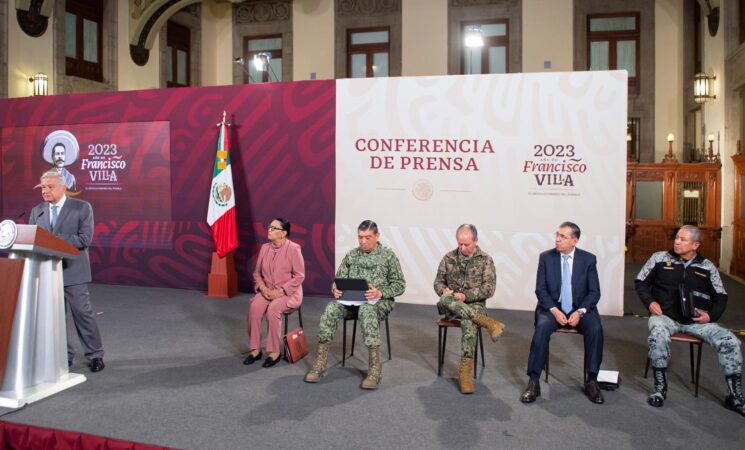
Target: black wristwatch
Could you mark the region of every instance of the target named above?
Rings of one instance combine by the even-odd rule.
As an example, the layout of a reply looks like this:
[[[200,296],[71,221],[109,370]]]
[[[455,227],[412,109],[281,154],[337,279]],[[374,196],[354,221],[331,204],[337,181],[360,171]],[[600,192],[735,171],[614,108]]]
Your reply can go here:
[[[578,309],[577,311],[581,319],[585,315],[585,311],[581,309]]]

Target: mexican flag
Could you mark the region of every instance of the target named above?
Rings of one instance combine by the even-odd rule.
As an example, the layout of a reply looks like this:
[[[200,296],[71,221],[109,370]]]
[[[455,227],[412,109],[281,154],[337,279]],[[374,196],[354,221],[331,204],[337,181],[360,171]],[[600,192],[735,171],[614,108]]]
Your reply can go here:
[[[216,155],[210,192],[207,220],[212,229],[214,244],[218,256],[223,257],[237,247],[237,231],[235,213],[235,202],[227,133],[224,113],[220,127]]]

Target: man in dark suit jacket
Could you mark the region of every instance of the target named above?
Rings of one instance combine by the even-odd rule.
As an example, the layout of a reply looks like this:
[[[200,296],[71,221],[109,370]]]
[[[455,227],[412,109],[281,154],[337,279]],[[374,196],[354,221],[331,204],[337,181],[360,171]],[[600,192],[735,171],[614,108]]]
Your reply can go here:
[[[584,336],[586,372],[585,393],[593,403],[602,404],[604,400],[597,382],[597,377],[602,359],[603,343],[603,331],[599,314],[596,307],[600,297],[600,290],[595,255],[575,247],[581,235],[579,227],[571,222],[565,222],[560,225],[555,238],[555,248],[540,254],[536,285],[536,294],[538,303],[535,313],[535,329],[531,344],[527,373],[529,380],[527,387],[521,398],[522,403],[533,403],[540,394],[539,379],[545,363],[551,334],[560,326],[574,328]],[[571,283],[564,283],[563,279],[570,279]]]
[[[63,277],[65,300],[69,308],[78,335],[89,363],[90,370],[95,373],[104,369],[102,340],[90,301],[88,285],[91,281],[91,273],[88,250],[93,238],[94,223],[91,205],[87,202],[66,196],[66,186],[64,178],[55,170],[49,170],[42,175],[40,185],[44,201],[33,208],[29,220],[29,224],[43,227],[81,251],[77,258],[63,260]],[[72,364],[75,349],[68,341],[68,365]]]

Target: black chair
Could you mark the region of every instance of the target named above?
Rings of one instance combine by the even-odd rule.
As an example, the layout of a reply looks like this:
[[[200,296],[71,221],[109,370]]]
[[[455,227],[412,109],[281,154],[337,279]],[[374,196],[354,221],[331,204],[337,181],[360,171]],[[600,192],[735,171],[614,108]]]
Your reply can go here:
[[[357,319],[358,319],[356,310],[352,316],[344,319],[343,326],[343,348],[342,367],[344,367],[346,358],[347,326],[347,321],[353,320],[352,341],[351,346],[351,350],[349,357],[353,356],[355,343]],[[385,322],[386,335],[388,352],[388,360],[392,360],[391,346],[391,342],[389,328],[388,315],[379,322]]]
[[[674,342],[688,343],[690,351],[691,382],[694,384],[694,396],[697,397],[698,395],[700,373],[702,344],[702,340],[694,336],[684,333],[676,333],[671,336],[671,341]],[[647,356],[644,377],[646,379],[649,371],[650,361]],[[698,351],[695,365],[694,363],[694,346],[698,346]]]
[[[580,335],[576,328],[570,328],[560,327],[556,329],[556,333],[565,334],[569,334]],[[549,372],[549,363],[550,347],[546,350],[545,371],[545,381],[548,382]],[[583,357],[583,382],[586,383],[587,381],[586,358]]]
[[[282,338],[288,333],[288,320],[289,316],[296,312],[298,313],[299,328],[302,328],[303,326],[301,306],[299,306],[295,309],[289,309],[283,313],[283,325]],[[287,359],[286,348],[282,342],[281,359]]]
[[[442,368],[444,364],[444,357],[446,349],[447,335],[447,328],[460,328],[461,325],[460,320],[442,318],[437,321],[438,329],[438,376],[442,376]],[[482,367],[485,367],[484,349],[482,335],[482,328],[477,325],[476,346],[476,350],[474,356],[473,378],[477,378],[477,369],[479,348],[481,353]]]

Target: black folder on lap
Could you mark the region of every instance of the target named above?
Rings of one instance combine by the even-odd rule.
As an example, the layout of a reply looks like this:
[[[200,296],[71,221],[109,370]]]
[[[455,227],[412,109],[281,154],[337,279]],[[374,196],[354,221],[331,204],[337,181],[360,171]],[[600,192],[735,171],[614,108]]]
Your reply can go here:
[[[368,288],[368,284],[365,279],[343,278],[336,278],[335,281],[336,289],[342,291],[342,295],[339,300],[354,301],[359,301],[363,302],[366,301],[365,296],[365,292]]]

